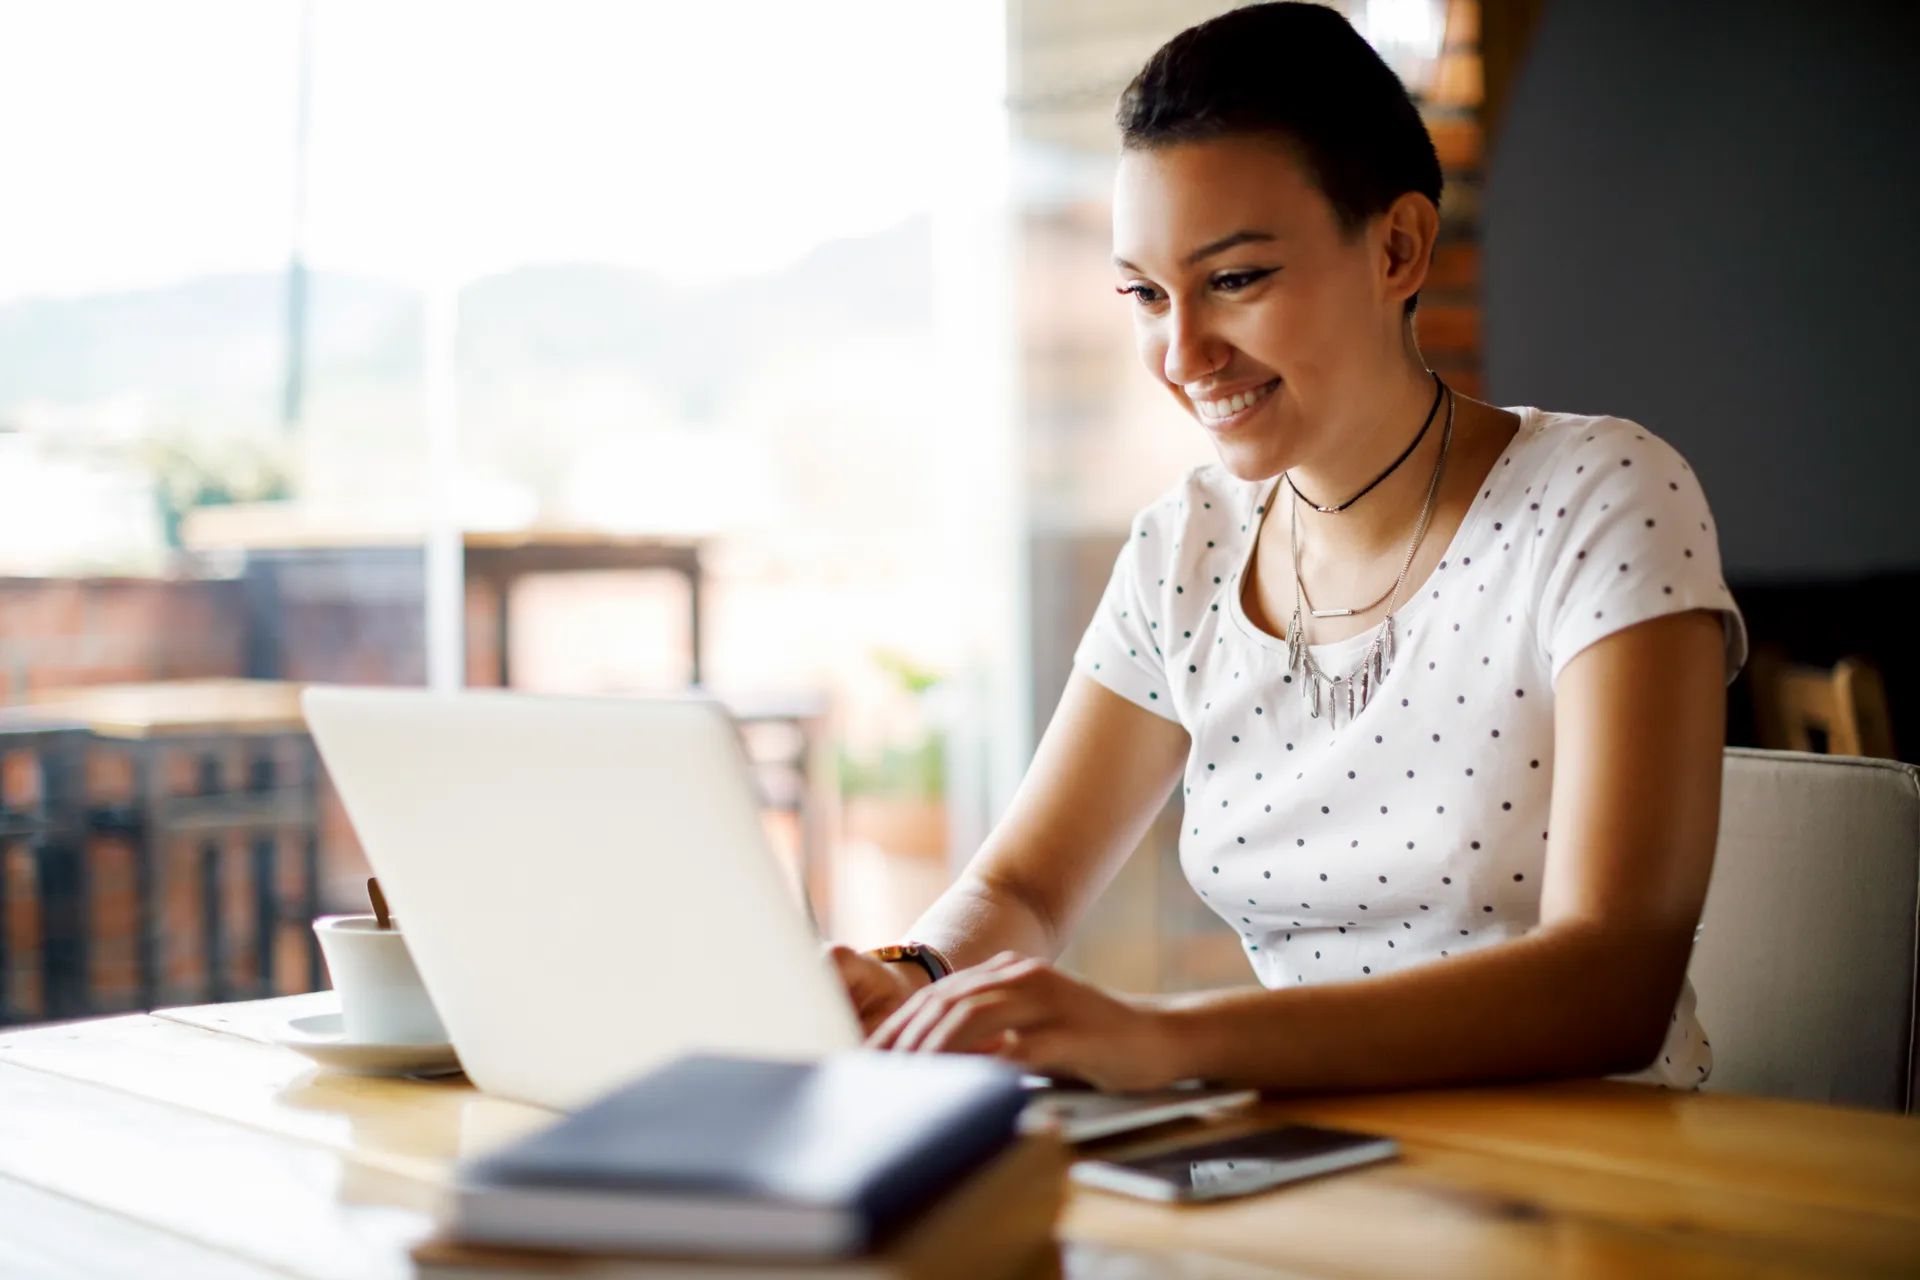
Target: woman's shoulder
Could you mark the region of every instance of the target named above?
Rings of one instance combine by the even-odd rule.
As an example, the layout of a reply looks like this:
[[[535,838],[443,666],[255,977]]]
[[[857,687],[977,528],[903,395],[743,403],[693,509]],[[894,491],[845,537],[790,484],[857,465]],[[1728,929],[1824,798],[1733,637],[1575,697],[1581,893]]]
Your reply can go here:
[[[1669,441],[1639,421],[1619,415],[1578,413],[1525,407],[1509,411],[1521,414],[1531,439],[1530,456],[1536,472],[1544,476],[1586,467],[1599,457],[1628,458],[1625,469],[1630,469],[1632,455],[1643,454],[1666,461],[1679,458],[1679,452]]]
[[[1252,528],[1256,528],[1262,496],[1272,483],[1243,481],[1216,462],[1192,465],[1133,515],[1123,555],[1137,581],[1143,598],[1173,597],[1204,583],[1207,578],[1226,575],[1244,556]]]
[[[1716,523],[1701,483],[1678,448],[1644,424],[1619,416],[1556,414],[1541,422],[1540,433],[1546,439],[1541,471],[1530,478],[1531,495],[1519,497],[1513,528],[1529,545],[1525,578],[1533,587],[1532,609],[1552,680],[1573,655],[1601,637],[1648,618],[1698,607],[1727,615],[1727,668],[1730,681],[1745,659],[1744,627],[1721,572]]]
[[[1704,504],[1704,495],[1687,459],[1671,442],[1641,422],[1619,415],[1578,413],[1523,407],[1509,410],[1521,416],[1520,438],[1511,445],[1509,460],[1515,471],[1495,491],[1494,500],[1516,519],[1546,511],[1576,521],[1624,506],[1636,508],[1660,494],[1683,493]]]
[[[1138,509],[1133,520],[1133,529],[1184,536],[1189,529],[1203,528],[1245,532],[1238,527],[1248,523],[1271,480],[1248,481],[1237,478],[1216,461],[1191,465],[1144,506]]]

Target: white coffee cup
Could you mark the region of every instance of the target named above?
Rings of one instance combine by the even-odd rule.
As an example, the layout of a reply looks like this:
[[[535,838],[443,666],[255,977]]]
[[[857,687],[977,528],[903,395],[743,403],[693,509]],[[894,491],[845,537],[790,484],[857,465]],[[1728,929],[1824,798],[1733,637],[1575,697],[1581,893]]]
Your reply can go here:
[[[447,1043],[448,1036],[407,949],[400,928],[380,929],[373,914],[323,916],[312,922],[333,984],[339,995],[346,1039],[366,1043]]]

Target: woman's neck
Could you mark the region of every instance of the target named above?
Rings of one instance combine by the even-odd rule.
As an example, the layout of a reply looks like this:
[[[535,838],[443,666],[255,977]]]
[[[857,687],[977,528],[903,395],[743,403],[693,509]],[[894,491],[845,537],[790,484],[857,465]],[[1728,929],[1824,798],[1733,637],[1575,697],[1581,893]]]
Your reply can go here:
[[[1347,501],[1392,465],[1419,433],[1431,407],[1434,419],[1415,447],[1394,470],[1345,511],[1324,514],[1305,502],[1298,502],[1302,542],[1320,555],[1347,561],[1398,553],[1405,547],[1424,505],[1446,431],[1449,395],[1443,393],[1435,409],[1436,382],[1423,368],[1411,366],[1373,395],[1343,406],[1322,436],[1326,444],[1321,456],[1290,469],[1293,485],[1312,502],[1330,506]],[[1451,455],[1460,451],[1465,401],[1455,406]],[[1294,499],[1282,481],[1275,500]]]

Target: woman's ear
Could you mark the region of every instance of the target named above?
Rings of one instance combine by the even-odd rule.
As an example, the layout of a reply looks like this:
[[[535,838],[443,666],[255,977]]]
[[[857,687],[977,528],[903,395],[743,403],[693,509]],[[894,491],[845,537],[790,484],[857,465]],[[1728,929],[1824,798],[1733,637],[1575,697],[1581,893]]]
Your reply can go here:
[[[1382,299],[1401,303],[1423,287],[1430,268],[1433,249],[1437,239],[1439,222],[1437,209],[1428,197],[1416,192],[1407,192],[1394,202],[1383,218]]]

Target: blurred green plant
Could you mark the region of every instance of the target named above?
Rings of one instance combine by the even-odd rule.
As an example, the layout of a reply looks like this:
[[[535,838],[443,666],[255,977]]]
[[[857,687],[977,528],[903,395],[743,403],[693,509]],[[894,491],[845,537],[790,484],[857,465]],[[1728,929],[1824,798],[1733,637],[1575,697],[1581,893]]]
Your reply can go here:
[[[946,774],[944,744],[937,735],[929,733],[915,744],[886,746],[874,757],[856,758],[843,747],[839,748],[839,767],[843,795],[884,796],[936,800],[944,798]]]
[[[843,744],[836,749],[843,794],[936,800],[945,798],[946,772],[945,741],[935,727],[929,726],[914,740],[886,745],[876,754],[856,757]],[[876,665],[893,676],[900,686],[925,706],[925,694],[940,682],[941,675],[896,652],[877,649],[871,656]]]
[[[877,650],[871,655],[876,665],[894,675],[901,685],[916,696],[924,693],[940,681],[941,677],[931,669],[919,665],[906,656],[890,650]]]
[[[152,477],[167,547],[181,547],[180,527],[186,513],[195,508],[241,502],[281,500],[290,497],[294,488],[284,445],[252,435],[175,432],[155,434],[140,442],[136,455]]]

